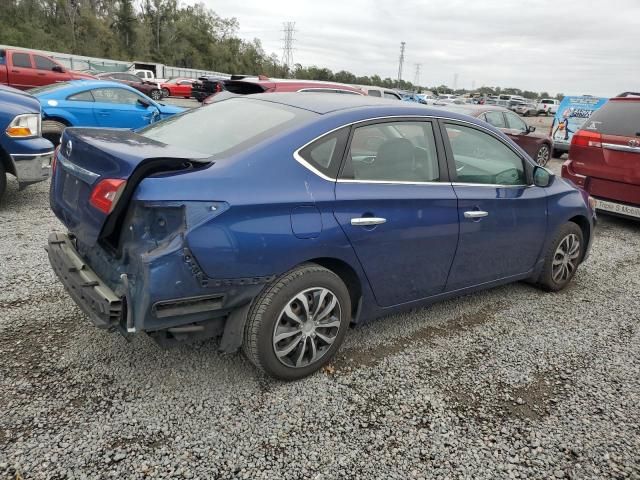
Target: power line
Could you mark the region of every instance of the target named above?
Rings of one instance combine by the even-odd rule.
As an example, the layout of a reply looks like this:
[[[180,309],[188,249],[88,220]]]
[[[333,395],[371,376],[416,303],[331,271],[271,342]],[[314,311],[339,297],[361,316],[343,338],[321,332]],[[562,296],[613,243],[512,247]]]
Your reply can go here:
[[[406,42],[402,41],[401,43],[400,52],[399,62],[398,77],[398,87],[400,86],[400,82],[402,79],[402,74],[404,59],[405,48]]]
[[[283,22],[284,29],[283,48],[282,64],[287,67],[287,71],[290,73],[293,65],[293,53],[294,35],[296,31],[295,28],[295,22]]]
[[[419,87],[420,81],[420,73],[421,65],[420,63],[416,63],[415,66],[415,67],[414,85]]]

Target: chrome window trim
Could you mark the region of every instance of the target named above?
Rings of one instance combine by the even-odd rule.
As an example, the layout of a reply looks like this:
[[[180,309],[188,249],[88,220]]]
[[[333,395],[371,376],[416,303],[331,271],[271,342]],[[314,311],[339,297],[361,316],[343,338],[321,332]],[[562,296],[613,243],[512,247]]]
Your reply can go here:
[[[475,183],[453,182],[452,181],[451,185],[456,186],[465,186],[480,187],[503,188],[528,188],[534,185],[520,184],[511,185],[507,184],[493,184]]]
[[[320,90],[326,93],[346,92],[349,94],[364,96],[364,93],[362,93],[355,91],[342,88],[326,87],[304,87],[296,92],[303,93],[307,92],[310,93]],[[335,92],[329,92],[333,90]]]
[[[347,123],[335,128],[316,137],[294,151],[293,156],[296,161],[309,170],[324,180],[339,183],[371,183],[394,184],[450,184],[456,186],[474,186],[507,187],[526,187],[530,185],[510,185],[488,184],[475,184],[456,182],[413,182],[391,181],[356,180],[333,178],[326,175],[321,172],[301,156],[299,152],[307,147],[311,144],[343,128],[351,127],[362,123],[366,123],[381,120],[386,120],[419,119],[424,121],[437,120],[451,121],[466,124],[484,131],[510,149],[513,153],[526,162],[527,160],[523,158],[492,131],[484,126],[469,121],[439,116],[411,115],[393,115],[389,116],[375,117]]]
[[[635,147],[627,145],[614,144],[608,143],[602,143],[602,147],[605,149],[634,153],[640,153],[640,147]]]

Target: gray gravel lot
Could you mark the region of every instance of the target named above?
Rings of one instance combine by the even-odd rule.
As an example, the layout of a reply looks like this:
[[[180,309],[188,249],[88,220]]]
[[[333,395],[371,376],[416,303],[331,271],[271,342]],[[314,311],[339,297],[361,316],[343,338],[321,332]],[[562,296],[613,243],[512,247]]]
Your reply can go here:
[[[0,478],[273,478],[296,479],[519,478],[640,479],[640,223],[602,216],[591,257],[580,269],[573,285],[564,292],[549,295],[522,283],[499,288],[384,319],[350,330],[339,358],[323,372],[296,383],[282,383],[260,376],[241,355],[219,355],[214,340],[164,351],[142,335],[130,341],[92,327],[54,279],[43,248],[48,232],[62,227],[48,209],[48,184],[35,185],[21,193],[12,180],[0,212]]]

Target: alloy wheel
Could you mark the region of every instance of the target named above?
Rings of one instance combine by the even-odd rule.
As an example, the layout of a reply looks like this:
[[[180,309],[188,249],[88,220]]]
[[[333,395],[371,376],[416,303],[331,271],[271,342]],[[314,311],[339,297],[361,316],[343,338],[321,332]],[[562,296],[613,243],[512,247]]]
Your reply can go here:
[[[536,160],[537,163],[542,166],[546,166],[550,158],[550,150],[548,146],[546,145],[542,145],[539,149],[537,153]]]
[[[273,348],[277,358],[283,364],[289,367],[299,368],[307,366],[320,360],[327,354],[336,338],[340,329],[342,315],[340,303],[337,296],[329,289],[322,287],[305,289],[289,300],[281,312],[275,325],[272,340]]]
[[[559,283],[566,282],[573,274],[577,268],[580,254],[580,241],[577,235],[572,233],[564,237],[559,244],[554,254],[552,266],[552,278],[554,282]]]

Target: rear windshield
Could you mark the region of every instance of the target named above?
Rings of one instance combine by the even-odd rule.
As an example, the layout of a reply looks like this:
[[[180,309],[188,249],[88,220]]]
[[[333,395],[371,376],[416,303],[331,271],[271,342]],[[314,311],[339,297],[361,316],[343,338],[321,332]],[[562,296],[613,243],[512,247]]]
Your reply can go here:
[[[640,136],[640,101],[632,101],[628,100],[618,101],[614,100],[608,102],[595,112],[585,124],[583,128],[601,133],[607,135],[615,135],[633,137]]]
[[[265,90],[265,88],[258,84],[249,82],[239,81],[225,81],[224,86],[225,90],[237,94],[245,95],[250,94],[263,93]]]
[[[179,146],[212,156],[218,156],[242,149],[248,148],[280,131],[318,115],[312,112],[280,104],[244,98],[234,98],[214,103],[205,107],[196,108],[184,114],[173,116],[161,122],[153,124],[137,132],[146,137],[166,144]]]

